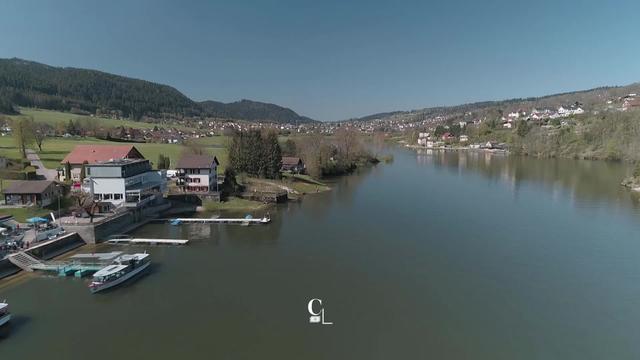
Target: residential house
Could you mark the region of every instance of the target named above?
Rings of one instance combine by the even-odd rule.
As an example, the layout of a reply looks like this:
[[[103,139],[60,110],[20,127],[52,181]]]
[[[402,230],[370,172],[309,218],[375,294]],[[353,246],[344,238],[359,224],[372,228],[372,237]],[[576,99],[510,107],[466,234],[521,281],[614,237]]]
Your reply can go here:
[[[32,205],[43,207],[50,205],[60,196],[64,195],[64,185],[55,181],[45,180],[32,180],[30,181],[23,180],[13,181],[4,191],[6,205],[17,205],[34,206]]]
[[[456,138],[450,132],[446,132],[442,135],[441,139],[444,141],[448,141],[453,140]]]
[[[178,162],[176,166],[177,174],[177,185],[181,187],[186,192],[199,192],[206,193],[218,191],[217,167],[219,166],[218,158],[205,155],[184,155]]]
[[[295,173],[300,173],[304,172],[305,168],[304,162],[298,157],[283,157],[282,160],[282,164],[281,171],[289,171]]]
[[[79,182],[81,169],[84,163],[92,164],[100,162],[104,162],[123,159],[145,159],[136,147],[132,145],[77,145],[62,161],[63,169],[66,169],[66,163],[69,163],[71,168],[71,175],[64,173],[62,179],[67,179],[69,178],[75,182]]]
[[[465,134],[461,135],[460,134],[459,141],[460,142],[468,142],[469,140],[469,139],[468,135],[463,135]]]
[[[418,136],[418,140],[417,141],[418,145],[425,146],[430,136],[431,135],[427,132],[420,132]]]
[[[82,185],[82,190],[93,195],[95,201],[103,203],[108,202],[117,207],[123,206],[128,207],[140,207],[162,201],[162,195],[166,188],[166,174],[164,170],[152,170],[149,160],[141,159],[118,159],[92,163],[85,166],[86,176]]]

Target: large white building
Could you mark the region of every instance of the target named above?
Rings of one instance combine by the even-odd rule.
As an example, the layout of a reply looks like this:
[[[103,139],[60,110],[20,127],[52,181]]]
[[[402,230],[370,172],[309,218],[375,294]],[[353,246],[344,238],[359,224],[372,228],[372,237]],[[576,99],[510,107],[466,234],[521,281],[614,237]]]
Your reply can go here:
[[[125,206],[130,207],[137,207],[147,205],[162,200],[162,195],[166,188],[166,174],[164,170],[152,170],[150,162],[144,159],[119,159],[85,165],[86,176],[83,183],[83,191],[91,193],[96,201],[112,203],[115,207]]]

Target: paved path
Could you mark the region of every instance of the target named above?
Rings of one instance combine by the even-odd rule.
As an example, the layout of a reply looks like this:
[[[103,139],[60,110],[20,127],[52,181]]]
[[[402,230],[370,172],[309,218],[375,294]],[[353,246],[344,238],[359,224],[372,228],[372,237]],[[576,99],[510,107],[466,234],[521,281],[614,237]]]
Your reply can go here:
[[[53,169],[47,169],[44,165],[35,151],[31,149],[26,149],[27,158],[31,163],[32,166],[36,167],[36,174],[43,177],[47,180],[57,180],[57,170]]]

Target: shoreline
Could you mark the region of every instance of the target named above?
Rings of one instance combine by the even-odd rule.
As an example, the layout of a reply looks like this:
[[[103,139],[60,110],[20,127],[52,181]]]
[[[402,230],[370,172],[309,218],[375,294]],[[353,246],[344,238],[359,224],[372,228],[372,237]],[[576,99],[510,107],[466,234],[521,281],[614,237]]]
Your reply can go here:
[[[471,148],[467,146],[461,146],[449,147],[445,146],[433,147],[430,148],[425,146],[405,144],[404,146],[408,148],[419,150],[423,150],[446,151],[462,151],[481,152],[497,154],[511,154],[510,150],[502,149],[498,149],[476,148]]]

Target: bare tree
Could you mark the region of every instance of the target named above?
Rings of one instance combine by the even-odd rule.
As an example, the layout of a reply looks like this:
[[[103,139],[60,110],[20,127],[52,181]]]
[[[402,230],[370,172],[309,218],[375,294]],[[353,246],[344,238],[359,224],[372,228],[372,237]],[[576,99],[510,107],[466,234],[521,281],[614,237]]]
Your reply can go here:
[[[352,162],[360,145],[359,144],[357,131],[351,127],[342,127],[336,131],[335,135],[338,149],[343,158],[348,162]]]
[[[21,117],[14,120],[12,126],[13,136],[17,146],[20,151],[23,158],[26,158],[26,151],[27,147],[34,142],[34,123],[32,118],[28,117]]]
[[[51,128],[52,127],[47,124],[34,124],[34,128],[33,133],[34,140],[40,152],[42,151],[42,147],[45,140]]]
[[[71,196],[74,200],[74,208],[77,210],[84,211],[88,214],[90,218],[90,222],[92,223],[94,218],[98,211],[98,203],[94,200],[92,195],[90,193],[86,193],[81,191],[79,191],[72,194]]]

